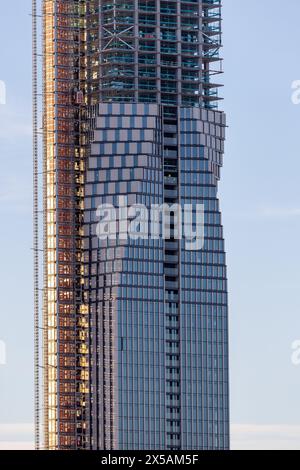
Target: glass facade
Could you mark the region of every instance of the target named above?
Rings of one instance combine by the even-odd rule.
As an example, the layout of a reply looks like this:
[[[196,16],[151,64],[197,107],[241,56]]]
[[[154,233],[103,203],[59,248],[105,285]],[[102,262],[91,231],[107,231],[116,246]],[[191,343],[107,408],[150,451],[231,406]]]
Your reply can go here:
[[[227,283],[223,235],[217,190],[217,185],[222,164],[225,121],[222,113],[193,108],[181,110],[180,174],[181,182],[181,204],[196,204],[200,202],[204,205],[204,245],[201,251],[187,251],[182,242],[181,259],[181,277],[180,330],[182,378],[181,396],[182,418],[182,449],[223,449],[229,446],[228,350],[227,297]]]
[[[217,186],[223,153],[225,121],[222,113],[196,108],[180,108],[173,124],[166,124],[166,110],[164,106],[140,104],[114,104],[99,104],[91,153],[88,163],[85,193],[85,293],[91,317],[90,328],[91,338],[90,351],[93,358],[94,372],[91,376],[91,384],[97,391],[92,398],[95,409],[91,416],[91,444],[93,448],[122,449],[224,449],[229,447],[227,287],[224,245],[217,192]],[[187,250],[184,241],[171,240],[99,240],[96,236],[98,219],[95,209],[102,204],[111,204],[117,208],[120,195],[128,197],[128,205],[143,204],[150,210],[151,204],[175,203],[204,205],[204,248],[198,251]]]
[[[223,233],[217,192],[224,151],[225,114],[216,110],[219,98],[215,76],[221,72],[219,52],[221,47],[221,0],[127,0],[43,0],[44,45],[44,411],[45,447],[51,449],[139,449],[178,450],[227,449],[229,445],[228,348],[227,282]],[[170,211],[171,232],[167,239],[146,237],[101,239],[98,232],[99,206],[104,204],[118,207],[121,197],[126,198],[127,205],[144,205],[150,211],[152,205],[202,205],[204,214],[204,246],[197,250],[187,249],[186,242],[175,237],[176,215]]]
[[[152,204],[161,204],[163,200],[162,122],[158,106],[141,104],[100,104],[87,171],[84,228],[85,293],[90,315],[90,349],[94,370],[91,376],[94,392],[91,397],[95,410],[91,417],[92,448],[121,449],[146,449],[165,448],[165,423],[164,356],[165,352],[164,333],[164,253],[162,240],[99,240],[96,234],[98,220],[96,209],[101,204],[111,204],[117,208],[120,196],[127,197],[129,207],[134,204],[143,204],[148,207]]]

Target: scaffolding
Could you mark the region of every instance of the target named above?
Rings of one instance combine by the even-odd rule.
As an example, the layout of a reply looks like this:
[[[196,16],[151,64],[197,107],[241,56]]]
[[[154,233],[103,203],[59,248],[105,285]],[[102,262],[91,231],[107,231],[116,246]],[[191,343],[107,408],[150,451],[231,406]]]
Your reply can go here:
[[[40,313],[39,290],[39,180],[38,176],[39,168],[38,122],[38,78],[37,49],[37,4],[36,0],[32,0],[32,92],[33,138],[33,249],[34,271],[34,361],[34,412],[35,434],[35,447],[38,451],[40,447],[40,343],[39,339],[40,331]]]
[[[218,101],[222,99],[218,94],[218,90],[221,85],[215,81],[215,77],[223,73],[222,66],[222,59],[220,56],[220,50],[222,46],[222,29],[221,0],[204,0],[202,14],[202,48],[203,46],[201,80],[203,91],[202,96],[204,107],[214,109],[218,107]]]
[[[32,0],[32,54],[33,204],[34,322],[34,402],[35,446],[37,450],[42,448],[53,449],[88,448],[90,440],[88,423],[89,391],[89,328],[88,309],[85,304],[82,283],[82,231],[85,163],[88,139],[88,115],[85,90],[86,84],[86,4],[94,3],[83,0]],[[42,211],[39,206],[39,184],[43,186]],[[39,93],[40,81],[40,59],[42,59],[42,93]],[[40,154],[40,135],[44,138],[42,142],[43,158]],[[43,253],[43,270],[40,269],[41,253]],[[42,133],[38,130],[42,113]],[[38,242],[43,231],[43,246]],[[43,438],[41,433],[43,416]],[[42,41],[38,40],[42,31]],[[40,302],[41,291],[44,297]],[[41,275],[43,286],[41,290]]]

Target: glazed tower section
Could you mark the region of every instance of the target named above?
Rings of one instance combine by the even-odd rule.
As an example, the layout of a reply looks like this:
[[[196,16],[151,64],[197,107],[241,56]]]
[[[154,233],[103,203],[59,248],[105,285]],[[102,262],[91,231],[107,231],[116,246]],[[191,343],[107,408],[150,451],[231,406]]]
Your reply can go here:
[[[111,450],[153,449],[170,450],[229,449],[228,321],[226,264],[222,223],[217,193],[223,159],[226,121],[224,113],[197,107],[177,107],[140,103],[101,103],[98,108],[91,153],[87,161],[84,220],[84,258],[85,288],[90,316],[90,348],[92,368],[91,373],[93,411],[92,416],[92,448]],[[204,214],[203,245],[200,249],[188,250],[185,240],[176,239],[176,215],[170,214],[170,237],[166,239],[149,239],[142,229],[135,239],[129,238],[102,239],[98,237],[99,207],[119,208],[119,197],[126,198],[128,207],[143,205],[151,214],[151,206],[165,204],[169,207],[178,204],[182,207],[201,205]],[[145,221],[149,234],[151,222]]]

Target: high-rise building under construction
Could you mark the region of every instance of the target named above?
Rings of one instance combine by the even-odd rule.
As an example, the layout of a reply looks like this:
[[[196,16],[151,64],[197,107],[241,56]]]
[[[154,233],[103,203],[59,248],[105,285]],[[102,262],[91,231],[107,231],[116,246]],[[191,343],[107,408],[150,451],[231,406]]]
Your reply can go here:
[[[229,447],[228,342],[227,284],[223,232],[217,194],[224,149],[225,114],[218,110],[218,75],[221,71],[221,0],[42,0],[43,52],[43,309],[43,324],[39,325],[36,305],[36,335],[43,331],[43,362],[42,405],[39,404],[39,374],[36,368],[38,404],[35,417],[39,427],[39,408],[43,410],[43,446],[48,449],[158,449],[162,450],[225,449]],[[188,249],[184,241],[174,236],[175,217],[171,218],[170,237],[102,238],[97,235],[98,207],[103,204],[117,206],[120,196],[126,197],[128,205],[204,205],[204,242],[201,249]],[[38,248],[38,231],[35,235],[36,257]],[[35,197],[35,216],[37,221],[38,202]],[[38,15],[34,1],[34,24]]]

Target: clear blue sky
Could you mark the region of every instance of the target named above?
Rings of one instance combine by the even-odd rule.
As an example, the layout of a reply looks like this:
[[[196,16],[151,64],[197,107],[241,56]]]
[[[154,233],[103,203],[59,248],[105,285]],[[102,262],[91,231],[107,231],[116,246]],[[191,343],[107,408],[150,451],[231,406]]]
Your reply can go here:
[[[281,0],[253,0],[249,2],[224,0],[224,98],[223,106],[228,116],[228,129],[225,163],[220,191],[228,255],[230,299],[231,359],[231,414],[234,447],[300,447],[300,369],[291,364],[291,343],[300,337],[300,255],[299,242],[300,226],[299,151],[300,107],[291,103],[291,82],[300,78],[299,46],[300,42],[300,0],[288,0],[283,8]],[[5,80],[7,87],[7,106],[0,106],[0,153],[1,165],[0,180],[1,252],[0,275],[1,308],[0,339],[6,341],[8,364],[0,367],[0,441],[30,441],[30,424],[32,420],[32,285],[31,252],[31,37],[30,0],[17,0],[13,3],[1,0],[0,35],[0,80]]]

